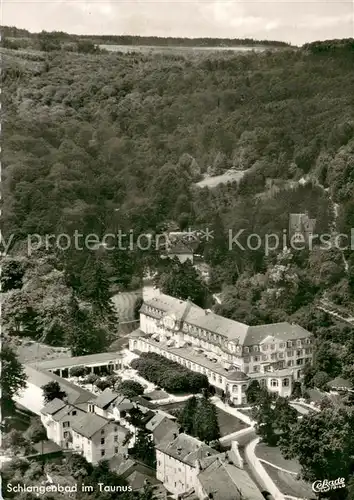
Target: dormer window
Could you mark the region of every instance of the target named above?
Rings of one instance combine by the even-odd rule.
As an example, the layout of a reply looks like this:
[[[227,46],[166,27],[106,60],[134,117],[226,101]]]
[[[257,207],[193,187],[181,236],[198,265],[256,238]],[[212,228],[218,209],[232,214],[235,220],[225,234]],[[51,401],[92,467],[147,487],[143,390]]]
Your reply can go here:
[[[249,353],[249,348],[248,347],[244,347],[244,351],[245,353]]]
[[[259,346],[253,346],[253,350],[256,352],[259,352]]]

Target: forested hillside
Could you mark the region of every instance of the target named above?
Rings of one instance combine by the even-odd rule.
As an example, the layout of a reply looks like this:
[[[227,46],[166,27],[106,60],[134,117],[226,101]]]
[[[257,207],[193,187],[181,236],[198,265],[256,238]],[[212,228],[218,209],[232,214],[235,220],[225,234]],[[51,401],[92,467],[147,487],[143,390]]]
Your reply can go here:
[[[21,242],[28,234],[95,233],[101,236],[106,233],[132,229],[134,233],[159,231],[168,221],[174,221],[181,228],[191,227],[214,230],[214,239],[200,249],[211,268],[210,292],[224,290],[225,302],[219,309],[222,314],[253,323],[296,318],[301,322],[312,321],[310,310],[317,299],[326,293],[337,303],[349,308],[353,301],[354,287],[352,252],[323,251],[265,254],[263,247],[256,251],[228,247],[228,234],[244,228],[242,242],[250,234],[280,233],[288,227],[289,213],[307,212],[317,220],[315,232],[328,232],[333,225],[348,234],[354,225],[354,103],[353,42],[349,40],[309,45],[303,48],[240,54],[221,53],[152,55],[111,53],[79,54],[65,50],[48,52],[2,49],[5,68],[2,73],[3,201],[3,226],[5,238],[13,237],[13,252],[21,253]],[[57,266],[70,292],[101,307],[106,298],[96,293],[98,288],[108,290],[108,278],[114,278],[123,289],[137,283],[147,262],[151,265],[157,260],[154,252],[118,251],[104,252],[95,257],[89,250],[56,252]],[[223,173],[230,168],[247,171],[240,182],[200,189],[194,184],[205,176]]]

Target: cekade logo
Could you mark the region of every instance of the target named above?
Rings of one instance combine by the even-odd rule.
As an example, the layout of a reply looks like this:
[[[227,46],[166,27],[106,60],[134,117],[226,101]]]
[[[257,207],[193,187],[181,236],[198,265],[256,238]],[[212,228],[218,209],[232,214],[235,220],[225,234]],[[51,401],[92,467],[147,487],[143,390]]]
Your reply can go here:
[[[337,478],[336,480],[332,480],[330,481],[326,479],[322,481],[320,480],[315,481],[312,485],[312,490],[316,493],[322,493],[341,488],[345,488],[345,479],[343,478]]]

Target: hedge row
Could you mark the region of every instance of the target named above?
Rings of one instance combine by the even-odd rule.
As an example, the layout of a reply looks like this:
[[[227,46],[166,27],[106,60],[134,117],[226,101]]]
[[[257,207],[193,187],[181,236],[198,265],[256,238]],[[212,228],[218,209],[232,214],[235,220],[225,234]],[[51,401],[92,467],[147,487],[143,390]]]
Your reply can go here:
[[[171,393],[198,393],[204,388],[209,388],[207,376],[199,373],[196,373],[187,368],[156,353],[142,353],[140,357],[132,361],[131,366],[144,378]]]

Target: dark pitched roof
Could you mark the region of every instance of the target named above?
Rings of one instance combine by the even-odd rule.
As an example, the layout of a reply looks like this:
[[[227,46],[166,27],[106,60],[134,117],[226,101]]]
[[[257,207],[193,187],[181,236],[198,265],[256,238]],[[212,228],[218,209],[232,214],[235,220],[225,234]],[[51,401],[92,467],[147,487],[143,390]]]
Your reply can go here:
[[[231,372],[231,370],[227,376],[227,379],[231,381],[237,381],[248,380],[249,377],[243,372],[241,371],[237,371]]]
[[[57,412],[67,405],[66,404],[66,403],[60,399],[56,398],[55,399],[46,404],[41,411],[41,413],[51,415],[55,414]]]
[[[195,438],[181,432],[172,442],[168,443],[162,442],[155,447],[160,451],[176,459],[195,468],[197,459],[201,460],[206,457],[219,454],[218,452],[204,443]]]
[[[96,434],[99,430],[103,429],[106,425],[110,423],[110,421],[94,413],[87,413],[83,418],[77,421],[72,424],[72,428],[74,431],[87,438],[90,438]]]
[[[42,370],[33,365],[25,365],[24,367],[27,378],[27,382],[32,384],[38,387],[45,385],[50,382],[57,381],[61,389],[67,394],[67,403],[74,404],[85,403],[97,397],[87,390],[81,388],[65,379],[58,376],[53,373]]]
[[[245,499],[260,500],[264,500],[263,496],[253,481],[245,470],[228,463],[220,456],[198,474],[198,479],[207,495],[212,494],[213,500],[241,500]]]
[[[182,254],[192,254],[194,253],[192,249],[184,242],[182,240],[178,240],[176,241],[171,243],[167,248],[167,253],[170,254],[177,254],[175,255]]]
[[[160,445],[171,442],[174,438],[174,435],[177,435],[179,431],[179,427],[175,422],[167,418],[165,418],[152,430],[153,438],[155,445]]]
[[[62,451],[62,448],[54,442],[50,440],[45,440],[47,441],[40,442],[33,444],[32,445],[35,451],[36,451],[40,454],[48,454]]]
[[[98,408],[104,409],[112,403],[120,396],[109,388],[106,388],[94,401],[95,406],[100,407]]]
[[[269,340],[284,342],[288,340],[306,338],[312,334],[297,324],[291,324],[287,322],[282,322],[264,325],[252,326],[223,317],[212,312],[208,312],[197,306],[189,301],[185,301],[163,294],[159,295],[143,303],[141,310],[142,313],[158,318],[165,312],[180,321],[184,321],[189,324],[223,336],[230,340],[246,346],[254,345],[258,345],[269,336]],[[149,311],[149,306],[159,310],[159,314]],[[135,335],[139,336],[138,331]]]
[[[131,398],[131,401],[141,406],[153,410],[151,409],[156,409],[156,405],[150,401],[141,396],[136,396]]]

